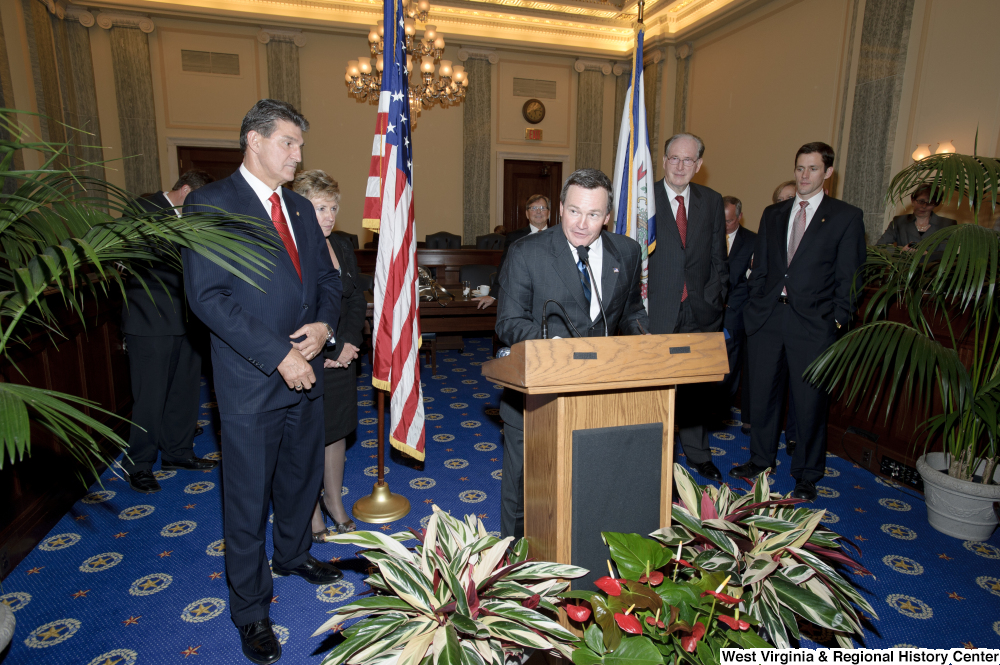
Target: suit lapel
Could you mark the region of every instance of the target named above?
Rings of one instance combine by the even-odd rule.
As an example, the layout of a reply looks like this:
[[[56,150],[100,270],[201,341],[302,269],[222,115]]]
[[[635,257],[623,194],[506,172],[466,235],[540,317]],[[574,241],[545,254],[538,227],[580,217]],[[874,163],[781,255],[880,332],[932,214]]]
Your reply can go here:
[[[729,257],[737,255],[739,251],[742,247],[745,241],[745,231],[741,225],[737,230],[733,240],[733,243],[728,253]]]
[[[275,228],[270,216],[270,211],[266,209],[252,188],[238,170],[230,179],[234,187],[239,209],[239,213],[260,219],[263,223],[261,231],[265,232],[267,236],[274,244],[276,248],[275,260],[278,265],[297,281],[301,283],[298,273],[295,268],[280,236]],[[288,199],[285,202],[290,214],[294,216]],[[303,236],[297,235],[298,239]]]
[[[690,192],[688,210],[686,210],[688,222],[686,245],[688,248],[696,246],[700,243],[702,238],[706,233],[708,224],[704,222],[705,202],[700,191],[694,184],[689,184]]]
[[[587,317],[589,321],[589,306],[584,298],[583,289],[580,279],[580,274],[565,236],[561,231],[551,232],[551,244],[550,249],[554,257],[554,264],[557,273],[564,283],[569,293],[571,293],[583,311],[588,313]]]
[[[814,242],[816,237],[821,233],[821,228],[830,212],[830,197],[824,194],[823,198],[806,229],[804,234],[796,250],[796,256],[798,256]]]
[[[777,230],[776,237],[772,239],[772,242],[776,241],[778,245],[783,267],[788,265],[787,252],[788,224],[792,206],[795,198],[783,203],[776,211],[777,218],[776,223]]]
[[[671,200],[674,195],[673,191],[669,188],[664,179],[659,182],[657,186],[665,204],[663,207],[664,213],[664,219],[667,223],[661,226],[657,218],[657,228],[658,234],[661,229],[667,229],[670,234],[680,247],[682,247],[679,233],[671,204]]]
[[[612,310],[611,304],[615,296],[621,262],[616,249],[611,241],[609,233],[602,232],[603,255],[602,260],[601,290],[600,294],[606,314]]]

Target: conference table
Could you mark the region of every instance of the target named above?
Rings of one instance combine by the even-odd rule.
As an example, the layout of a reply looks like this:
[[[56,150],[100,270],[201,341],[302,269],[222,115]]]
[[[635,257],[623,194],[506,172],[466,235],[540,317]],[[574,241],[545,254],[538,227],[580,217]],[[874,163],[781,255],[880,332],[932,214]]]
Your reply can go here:
[[[421,301],[418,310],[422,333],[455,333],[488,331],[491,337],[496,325],[496,309],[495,300],[488,308],[478,309],[479,302],[473,300],[472,296],[464,297],[460,289],[448,289],[453,298],[439,301]],[[366,290],[365,295],[367,302],[366,318],[370,321],[374,318],[373,294]]]

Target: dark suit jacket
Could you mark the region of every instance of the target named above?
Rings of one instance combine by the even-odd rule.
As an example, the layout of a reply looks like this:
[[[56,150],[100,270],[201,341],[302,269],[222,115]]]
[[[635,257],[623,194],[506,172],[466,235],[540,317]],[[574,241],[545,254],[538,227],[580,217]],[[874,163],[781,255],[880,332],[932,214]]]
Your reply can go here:
[[[342,288],[339,275],[333,265],[313,208],[308,200],[287,189],[282,192],[297,246],[302,274],[301,281],[266,209],[238,170],[234,175],[191,192],[185,203],[185,213],[209,209],[207,205],[259,219],[264,225],[257,230],[266,234],[276,249],[272,271],[266,278],[248,273],[259,288],[229,273],[211,261],[185,249],[183,253],[185,285],[190,308],[211,330],[212,358],[217,400],[221,412],[229,414],[257,413],[290,406],[300,401],[300,394],[288,388],[276,368],[291,349],[289,335],[305,324],[322,321],[338,329]],[[318,382],[306,394],[310,400],[323,395],[323,353],[310,361]]]
[[[649,255],[648,291],[650,332],[654,334],[673,334],[678,319],[684,282],[687,283],[690,307],[703,332],[718,332],[722,329],[724,308],[729,285],[729,275],[727,263],[724,208],[721,196],[710,188],[691,183],[690,209],[686,211],[688,222],[686,246],[682,246],[679,233],[667,195],[665,181],[661,180],[654,186],[657,229],[655,250]]]
[[[512,247],[499,279],[500,296],[498,304],[496,333],[507,347],[523,340],[541,338],[542,306],[547,299],[557,300],[565,307],[569,318],[582,336],[603,335],[604,331],[600,315],[592,322],[572,252],[561,227],[555,226],[542,232],[530,235]],[[603,248],[602,283],[601,294],[610,335],[619,330],[627,334],[640,334],[639,324],[648,330],[646,311],[642,304],[640,290],[641,263],[639,244],[629,238],[604,231],[602,235]],[[567,324],[560,309],[550,304],[547,309],[549,336],[567,338],[576,336]]]
[[[359,275],[357,261],[353,246],[349,239],[332,233],[328,239],[339,262],[342,290],[340,320],[336,330],[336,344],[324,346],[324,357],[335,360],[339,358],[345,343],[349,343],[357,347],[361,348],[367,303],[363,288],[359,282]]]
[[[743,310],[748,297],[748,279],[747,274],[753,254],[756,234],[741,226],[737,230],[728,256],[729,278],[729,287],[728,298],[724,318],[724,327],[731,332],[735,330],[740,330],[744,328]]]
[[[904,246],[911,243],[916,244],[924,237],[928,236],[941,229],[956,224],[955,220],[938,216],[932,212],[929,229],[922,235],[916,230],[916,219],[913,214],[901,215],[894,218],[876,244],[895,244],[899,246]]]
[[[144,269],[139,268],[142,279],[149,290],[148,294],[134,274],[130,274],[125,283],[125,300],[122,310],[122,333],[140,336],[160,336],[183,335],[187,332],[183,282],[182,274],[165,263],[154,263]],[[174,217],[173,205],[161,191],[148,198],[139,198],[133,202],[147,212],[161,211],[164,218]]]
[[[865,230],[862,210],[825,194],[801,241],[791,264],[787,264],[787,231],[794,198],[769,206],[764,210],[758,231],[752,270],[748,285],[749,299],[744,309],[744,318],[747,334],[752,335],[761,327],[775,309],[783,287],[787,288],[789,305],[815,339],[833,341],[837,333],[836,323],[847,325],[855,307],[855,298],[851,291],[854,275],[866,259]]]
[[[505,261],[508,255],[509,250],[513,243],[522,238],[532,235],[530,231],[530,224],[529,224],[514,231],[506,235],[505,238],[503,250],[499,264],[497,268],[497,279],[499,284],[499,276]]]

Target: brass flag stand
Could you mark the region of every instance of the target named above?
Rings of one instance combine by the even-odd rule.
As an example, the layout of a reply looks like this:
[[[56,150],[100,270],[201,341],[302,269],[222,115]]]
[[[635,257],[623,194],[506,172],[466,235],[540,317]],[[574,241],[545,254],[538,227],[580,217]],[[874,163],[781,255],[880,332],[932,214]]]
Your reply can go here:
[[[406,516],[410,511],[410,503],[405,497],[392,493],[384,479],[384,464],[385,460],[384,447],[384,421],[385,409],[384,402],[385,392],[377,389],[377,416],[378,420],[377,443],[377,480],[370,495],[361,498],[354,505],[352,511],[354,518],[364,522],[376,524],[392,522]]]

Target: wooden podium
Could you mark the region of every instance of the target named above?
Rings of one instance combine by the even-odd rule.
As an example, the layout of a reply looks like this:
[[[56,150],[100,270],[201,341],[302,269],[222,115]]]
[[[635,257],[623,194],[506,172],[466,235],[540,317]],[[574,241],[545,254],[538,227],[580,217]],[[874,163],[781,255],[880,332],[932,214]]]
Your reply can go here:
[[[525,394],[524,423],[524,525],[532,558],[574,564],[572,545],[574,431],[662,422],[659,486],[659,527],[669,526],[671,509],[675,388],[679,384],[719,381],[730,368],[723,333],[690,334],[601,337],[524,341],[513,346],[509,355],[484,364],[482,374],[495,382]],[[627,486],[628,478],[608,479]]]

